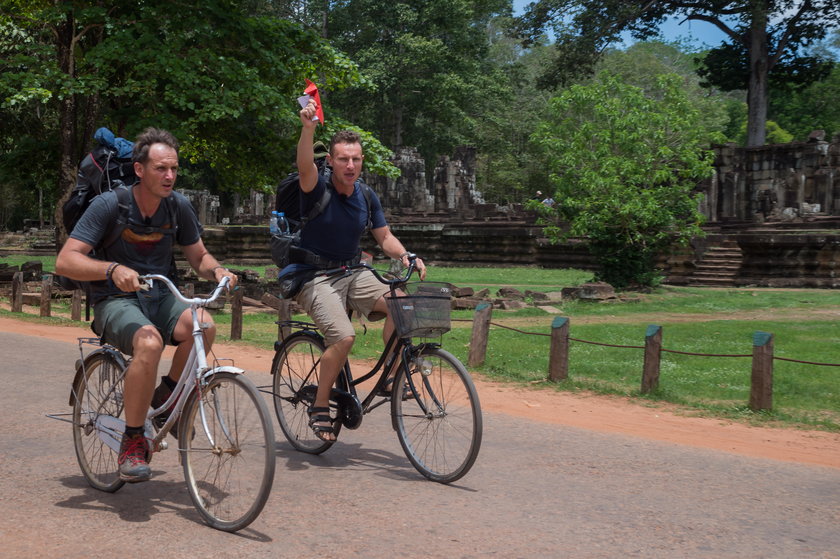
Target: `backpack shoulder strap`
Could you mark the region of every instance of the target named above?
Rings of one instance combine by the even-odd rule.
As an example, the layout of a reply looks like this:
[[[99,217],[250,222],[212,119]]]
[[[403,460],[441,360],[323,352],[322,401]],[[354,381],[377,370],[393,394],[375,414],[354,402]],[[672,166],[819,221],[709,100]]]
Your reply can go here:
[[[322,196],[309,212],[306,216],[301,216],[300,224],[298,230],[301,231],[310,220],[321,214],[326,207],[332,197],[330,185],[328,184]]]
[[[169,217],[170,225],[173,235],[177,235],[178,223],[178,212],[179,214],[178,201],[174,198],[174,194],[164,199]]]
[[[127,225],[129,220],[132,195],[132,188],[121,188],[114,188],[118,203],[118,217],[116,222],[112,223],[101,244],[101,249],[107,249],[119,239]]]
[[[371,200],[372,196],[372,191],[371,187],[364,182],[360,180],[358,183],[364,195],[366,201],[367,209],[367,221],[366,230],[370,231],[372,227],[372,204]]]

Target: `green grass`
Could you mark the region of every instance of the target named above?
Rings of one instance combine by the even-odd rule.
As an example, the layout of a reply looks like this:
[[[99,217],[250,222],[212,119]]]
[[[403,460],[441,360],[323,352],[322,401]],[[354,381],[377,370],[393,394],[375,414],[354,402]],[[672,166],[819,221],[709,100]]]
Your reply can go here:
[[[752,358],[683,355],[667,352],[662,353],[659,389],[643,396],[640,390],[643,359],[643,349],[617,348],[570,341],[569,379],[555,383],[547,382],[551,324],[556,316],[534,307],[515,311],[494,311],[485,364],[473,370],[491,379],[545,389],[619,394],[653,404],[659,402],[679,405],[687,413],[735,419],[765,425],[801,426],[838,432],[840,428],[840,368],[774,360],[773,411],[757,413],[748,410]],[[568,302],[554,305],[570,322],[570,336],[574,339],[613,345],[643,346],[648,324],[662,325],[664,349],[705,354],[752,355],[752,335],[760,330],[774,334],[774,356],[818,363],[838,363],[840,331],[836,312],[840,307],[840,292],[831,290],[709,289],[665,286],[645,293],[623,293],[617,302]],[[447,281],[460,287],[489,288],[492,295],[503,286],[549,292],[590,280],[589,272],[530,268],[434,268],[429,270],[429,279]],[[276,313],[254,313],[244,317],[244,340],[236,342],[271,349],[277,336]],[[466,363],[468,353],[473,311],[454,311],[453,330],[441,339],[445,347]],[[359,326],[353,358],[377,358],[382,347],[380,323],[369,325],[366,334]],[[231,325],[229,311],[215,314],[222,340]]]
[[[575,286],[591,280],[593,273],[579,270],[557,269],[547,269],[532,267],[498,268],[453,267],[429,267],[426,280],[448,282],[459,287],[471,287],[477,290],[485,288],[489,288],[493,296],[500,287],[513,287],[521,291],[528,290],[540,292],[560,291],[564,287]]]
[[[752,321],[662,322],[663,349],[702,354],[743,355],[748,357],[718,357],[662,353],[659,387],[653,394],[643,396],[640,391],[643,360],[643,349],[590,345],[584,341],[630,346],[644,346],[647,325],[640,323],[602,323],[576,325],[570,321],[570,337],[581,341],[570,341],[569,378],[554,385],[557,390],[585,390],[677,404],[701,414],[767,423],[779,422],[789,425],[800,425],[840,432],[840,368],[774,360],[774,384],[773,411],[756,414],[747,409],[750,391],[752,336],[756,330],[774,333],[774,356],[818,363],[840,363],[835,341],[840,335],[840,326],[833,322],[815,321],[788,322],[772,321]],[[486,363],[477,369],[494,379],[523,383],[541,381],[547,377],[549,341],[547,337],[522,334],[491,326]],[[462,357],[466,356],[464,345],[469,339],[469,328],[446,338],[447,346]],[[542,325],[524,329],[530,332],[549,334],[546,319]]]

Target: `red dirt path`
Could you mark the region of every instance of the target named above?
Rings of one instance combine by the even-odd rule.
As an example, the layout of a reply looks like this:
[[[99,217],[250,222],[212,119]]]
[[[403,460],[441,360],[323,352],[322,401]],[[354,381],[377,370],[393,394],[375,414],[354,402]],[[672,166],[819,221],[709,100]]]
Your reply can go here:
[[[509,414],[531,420],[604,432],[620,433],[660,441],[730,452],[748,456],[840,468],[840,434],[792,429],[753,427],[725,420],[681,416],[663,406],[641,406],[624,398],[562,393],[547,389],[525,389],[483,380],[477,375],[475,379],[484,412]],[[0,317],[0,331],[72,342],[77,338],[91,336],[90,330],[85,328],[46,325]],[[272,351],[232,344],[219,344],[215,349],[218,355],[234,359],[236,365],[247,370],[267,372],[271,363]]]

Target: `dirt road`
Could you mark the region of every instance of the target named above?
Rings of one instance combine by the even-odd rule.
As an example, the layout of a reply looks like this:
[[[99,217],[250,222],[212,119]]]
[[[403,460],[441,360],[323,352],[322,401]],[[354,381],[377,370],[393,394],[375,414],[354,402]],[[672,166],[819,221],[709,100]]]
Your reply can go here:
[[[359,430],[342,432],[340,443],[318,458],[296,453],[277,435],[278,472],[267,509],[250,528],[234,536],[205,528],[189,502],[176,452],[167,451],[154,456],[152,482],[125,487],[112,496],[92,490],[82,478],[74,457],[69,425],[44,417],[47,412],[67,412],[71,365],[77,356],[76,337],[89,335],[83,328],[43,326],[0,317],[0,375],[4,388],[0,393],[0,552],[5,557],[118,557],[135,545],[139,553],[210,557],[542,557],[840,557],[840,436],[825,433],[755,428],[714,420],[680,417],[663,409],[635,406],[621,399],[559,394],[544,390],[514,390],[498,384],[477,382],[486,419],[484,443],[476,467],[453,487],[424,481],[405,459],[383,409],[369,415]],[[267,384],[271,353],[241,346],[219,345],[216,355],[234,358],[258,384]]]

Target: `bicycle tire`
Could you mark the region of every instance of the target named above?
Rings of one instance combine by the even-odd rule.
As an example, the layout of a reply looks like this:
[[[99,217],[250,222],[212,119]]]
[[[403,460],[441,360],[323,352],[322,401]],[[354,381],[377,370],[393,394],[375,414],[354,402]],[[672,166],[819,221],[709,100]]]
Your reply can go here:
[[[411,463],[425,478],[442,483],[450,483],[463,477],[474,464],[481,446],[483,424],[479,399],[470,375],[460,361],[450,353],[440,348],[426,347],[410,363],[411,385],[416,392],[416,396],[409,393],[405,369],[401,366],[395,378],[392,401],[392,415],[400,443]]]
[[[320,336],[306,332],[296,332],[287,338],[277,351],[274,357],[271,370],[273,381],[273,398],[275,411],[280,427],[289,443],[297,450],[311,454],[320,454],[330,448],[336,441],[324,441],[317,437],[309,425],[308,409],[314,401],[316,389],[320,380],[319,369],[320,360],[325,350],[325,344]],[[338,421],[333,424],[336,438],[343,425]]]
[[[120,418],[124,407],[123,395],[126,364],[122,357],[110,351],[98,350],[85,357],[83,368],[78,372],[73,388],[73,400],[72,421],[74,446],[77,459],[83,475],[93,488],[106,492],[112,493],[120,489],[125,483],[119,476],[118,452],[104,442],[97,427],[97,418],[104,415]]]
[[[229,372],[219,372],[212,375],[201,389],[190,394],[179,424],[179,449],[188,490],[194,505],[207,524],[222,531],[235,532],[247,526],[256,519],[264,507],[270,493],[274,478],[276,457],[273,427],[266,404],[256,386],[245,376]],[[206,431],[202,420],[207,422]],[[201,412],[203,406],[204,419]]]

